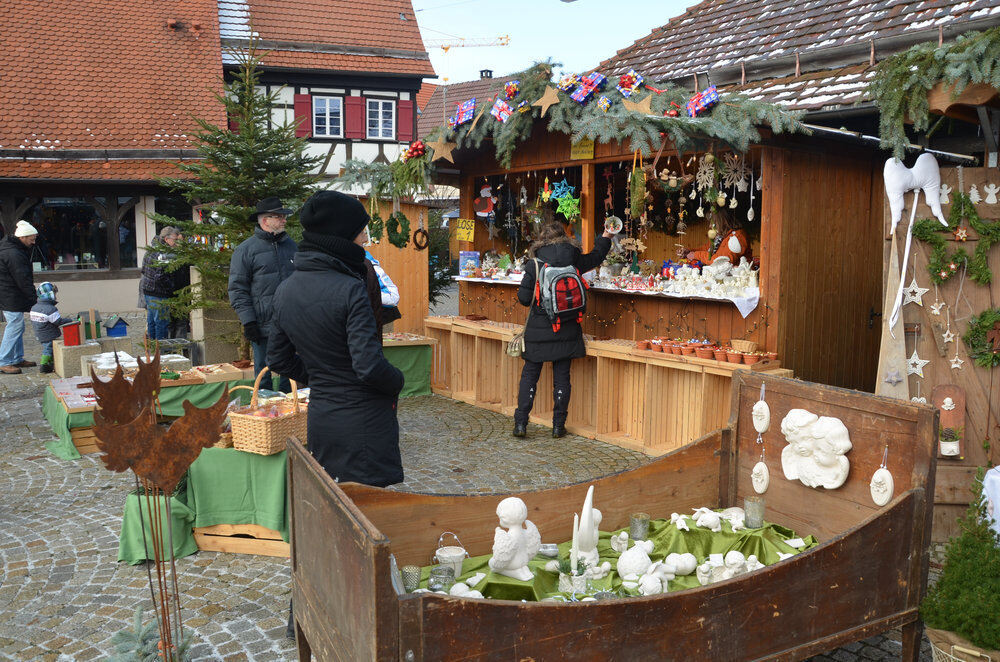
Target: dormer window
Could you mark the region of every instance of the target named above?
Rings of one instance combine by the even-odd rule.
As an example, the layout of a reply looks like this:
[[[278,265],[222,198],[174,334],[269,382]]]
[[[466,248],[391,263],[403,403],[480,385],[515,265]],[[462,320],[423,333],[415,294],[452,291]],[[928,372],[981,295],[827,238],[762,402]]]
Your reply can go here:
[[[395,102],[390,100],[367,99],[367,138],[378,140],[395,140]]]

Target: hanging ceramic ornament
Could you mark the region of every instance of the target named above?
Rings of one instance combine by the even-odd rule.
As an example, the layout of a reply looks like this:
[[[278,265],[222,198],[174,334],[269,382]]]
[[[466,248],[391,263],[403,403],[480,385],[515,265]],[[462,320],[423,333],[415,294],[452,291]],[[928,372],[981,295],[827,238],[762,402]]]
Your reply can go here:
[[[887,468],[888,444],[885,448],[881,465],[874,473],[871,479],[870,486],[870,491],[873,502],[880,507],[886,505],[892,498],[894,490],[894,481],[892,475]]]
[[[922,306],[922,298],[923,294],[930,290],[927,288],[921,288],[917,283],[915,275],[910,285],[904,290],[904,305],[912,303]]]
[[[930,362],[927,360],[923,360],[918,356],[916,348],[914,348],[913,352],[907,363],[907,374],[916,374],[918,377],[923,378],[923,367]]]
[[[945,303],[939,300],[939,292],[937,284],[935,282],[934,286],[935,294],[935,302],[930,307],[930,314],[934,315],[939,316],[942,308],[945,306]]]
[[[764,443],[762,435],[769,429],[770,417],[769,407],[765,400],[765,386],[762,382],[760,392],[760,399],[753,405],[752,412],[753,427],[758,432],[756,441],[761,447],[761,454],[760,459],[753,468],[751,474],[751,483],[756,493],[763,494],[769,486],[769,470],[766,464]]]
[[[982,201],[982,198],[977,187],[974,183],[970,188],[968,197],[971,202],[975,205]]]
[[[1000,186],[993,183],[989,183],[984,186],[984,190],[987,194],[985,200],[986,204],[993,205],[998,203],[997,193],[1000,192]]]
[[[956,336],[950,329],[950,310],[947,314],[947,325],[946,329],[942,334],[942,339],[944,344],[948,343],[953,342]]]
[[[755,217],[755,212],[753,207],[754,199],[754,190],[760,190],[760,180],[759,176],[755,185],[753,182],[753,171],[751,166],[750,173],[750,197],[747,214],[748,223],[754,221]]]
[[[941,204],[951,204],[950,195],[953,190],[948,184],[941,184],[940,189],[940,200]]]
[[[957,350],[956,346],[956,352],[955,356],[951,359],[950,364],[951,369],[961,369],[964,361],[958,357]]]

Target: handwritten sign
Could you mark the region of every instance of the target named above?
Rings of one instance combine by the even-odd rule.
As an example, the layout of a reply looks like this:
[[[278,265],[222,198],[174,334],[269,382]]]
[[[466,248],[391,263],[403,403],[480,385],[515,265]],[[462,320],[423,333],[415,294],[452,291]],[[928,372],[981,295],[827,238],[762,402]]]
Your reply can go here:
[[[475,226],[475,221],[471,219],[456,219],[456,237],[458,241],[474,242]]]
[[[585,139],[571,145],[571,160],[588,160],[594,158],[595,144],[593,140]]]

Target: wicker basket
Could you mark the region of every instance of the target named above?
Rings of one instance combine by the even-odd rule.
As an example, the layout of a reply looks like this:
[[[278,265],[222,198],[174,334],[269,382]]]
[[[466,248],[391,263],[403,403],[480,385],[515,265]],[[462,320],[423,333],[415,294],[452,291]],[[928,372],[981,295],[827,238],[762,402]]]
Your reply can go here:
[[[744,353],[750,353],[755,352],[758,346],[758,342],[740,339],[731,339],[730,344],[734,350]]]
[[[230,416],[232,431],[233,447],[238,450],[263,455],[275,454],[285,449],[288,438],[294,436],[305,443],[307,432],[307,412],[300,408],[296,382],[291,381],[294,412],[275,418],[260,417],[233,412]],[[261,379],[270,370],[266,366],[258,375],[253,386],[250,407],[257,408]],[[234,387],[231,391],[236,389],[250,387]]]
[[[221,448],[233,448],[233,436],[231,432],[222,432],[219,439],[212,447]]]

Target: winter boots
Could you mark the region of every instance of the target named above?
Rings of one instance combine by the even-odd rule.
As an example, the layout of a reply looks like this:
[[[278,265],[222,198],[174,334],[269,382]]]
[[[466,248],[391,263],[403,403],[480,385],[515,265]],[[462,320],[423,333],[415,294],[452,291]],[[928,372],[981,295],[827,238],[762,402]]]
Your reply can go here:
[[[45,374],[52,373],[54,370],[54,364],[52,356],[44,356],[44,354],[41,358],[40,373]]]

